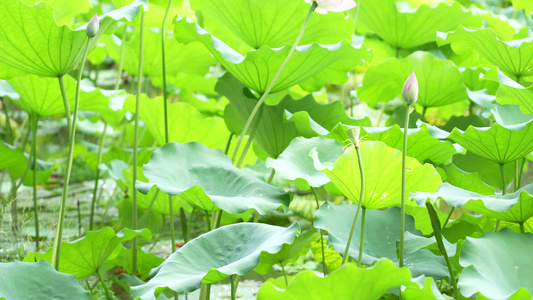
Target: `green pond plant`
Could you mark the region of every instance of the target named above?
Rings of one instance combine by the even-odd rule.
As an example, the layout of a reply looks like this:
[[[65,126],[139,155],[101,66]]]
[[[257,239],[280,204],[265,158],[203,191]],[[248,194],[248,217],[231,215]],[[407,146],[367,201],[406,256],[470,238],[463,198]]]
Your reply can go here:
[[[528,1],[424,0],[0,0],[0,240],[0,299],[237,299],[532,299],[533,165],[533,61],[533,6]]]

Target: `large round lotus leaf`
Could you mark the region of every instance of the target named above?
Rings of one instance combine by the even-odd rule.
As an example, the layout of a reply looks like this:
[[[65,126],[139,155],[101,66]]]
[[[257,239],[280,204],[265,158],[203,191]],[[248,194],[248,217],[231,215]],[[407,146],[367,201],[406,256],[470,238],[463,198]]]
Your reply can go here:
[[[424,205],[427,199],[429,199],[434,202],[439,198],[443,199],[450,205],[454,207],[463,207],[472,211],[505,221],[520,223],[524,222],[533,216],[533,184],[527,185],[513,193],[505,195],[483,195],[467,190],[453,186],[448,183],[443,183],[439,188],[436,193],[430,193],[416,192],[410,195],[420,206]]]
[[[499,84],[499,87],[496,93],[496,99],[500,104],[505,105],[509,104],[512,105],[518,105],[523,112],[529,114],[533,113],[533,104],[531,100],[533,96],[533,87],[529,86],[525,87],[515,81],[516,79],[512,79],[506,75],[497,68],[492,68],[483,75],[483,79],[489,82],[495,82]]]
[[[146,183],[137,181],[136,186],[141,193],[147,193],[156,184],[161,191],[170,195],[179,195],[192,203],[205,202],[207,197],[218,207],[229,213],[235,214],[242,213],[251,209],[255,209],[261,214],[266,214],[278,208],[282,205],[288,207],[290,196],[282,189],[266,183],[250,173],[235,167],[230,159],[220,150],[212,150],[202,144],[196,143],[179,144],[172,142],[153,152],[151,159],[143,168],[145,176],[150,180]],[[196,188],[198,185],[201,189]]]
[[[55,77],[67,74],[76,68],[82,58],[83,50],[87,46],[88,38],[85,29],[86,25],[74,30],[65,25],[61,26],[56,25],[53,9],[48,3],[40,2],[30,8],[18,0],[2,0],[0,4],[0,19],[3,20],[0,25],[0,42],[2,46],[0,50],[0,78],[6,79],[31,74],[49,77]],[[147,7],[147,0],[137,0],[127,6],[103,15],[99,17],[100,22],[98,34],[91,41],[91,45],[95,45],[99,37],[107,28],[123,19],[130,21],[138,14],[142,6]]]
[[[263,105],[258,114],[260,114],[256,132],[253,139],[271,156],[275,158],[279,156],[296,136],[302,136],[309,137],[327,134],[339,122],[350,125],[369,125],[369,118],[356,119],[349,117],[346,113],[342,104],[338,101],[326,104],[319,103],[310,95],[300,99],[294,99],[290,96],[286,96],[277,105]],[[224,118],[229,130],[235,134],[240,135],[246,122],[258,100],[245,88],[243,84],[230,74],[226,74],[217,82],[216,91],[227,98],[231,102],[225,107]]]
[[[260,274],[265,274],[269,272],[274,264],[286,264],[289,260],[297,255],[300,251],[304,250],[307,252],[309,249],[309,244],[313,241],[318,239],[319,235],[313,227],[304,234],[300,234],[291,244],[284,244],[279,252],[273,254],[266,252],[261,253],[259,265],[253,270]]]
[[[83,13],[87,20],[92,16],[86,13],[91,9],[92,5],[90,0],[78,0],[74,1],[70,0],[20,0],[30,7],[41,1],[50,4],[53,8],[55,18],[58,25],[66,24],[70,26],[75,22],[75,17]]]
[[[212,0],[192,0],[191,7],[202,12],[205,26],[211,30],[214,35],[227,42],[230,46],[235,48],[240,47],[250,49],[257,49],[263,46],[275,48],[293,44],[304,21],[310,6],[303,1],[272,0],[268,1],[258,0],[228,0],[224,1]],[[354,23],[352,18],[345,18],[343,14],[330,13],[325,15],[317,14],[312,14],[300,43],[304,45],[313,43],[328,44],[336,43],[342,40],[350,40],[353,33]]]
[[[368,209],[378,209],[396,205],[400,205],[401,196],[402,158],[401,152],[378,141],[366,141],[360,143],[360,148],[365,180],[365,190],[362,205]],[[322,165],[315,150],[311,152],[316,168],[326,173],[333,183],[346,197],[355,202],[359,201],[361,181],[357,155],[354,147],[349,147],[338,159],[331,170]],[[431,192],[436,191],[441,182],[440,176],[432,165],[428,164],[422,165],[414,158],[407,157],[406,174],[406,199],[410,192],[423,191]]]
[[[81,287],[76,279],[73,275],[57,272],[50,263],[42,260],[35,263],[23,262],[16,261],[9,263],[0,263],[0,299],[85,299],[89,300],[89,293]]]
[[[458,152],[451,142],[441,140],[432,136],[427,126],[424,122],[420,128],[414,128],[408,129],[407,146],[407,155],[411,157],[416,158],[419,162],[423,163],[429,160],[438,163],[443,163],[449,161],[452,156]],[[390,147],[400,150],[403,148],[403,129],[396,125],[389,127],[362,127],[360,136],[364,136],[364,140],[382,141]],[[343,124],[338,124],[327,136],[335,139],[339,142],[346,141],[349,137],[346,131],[351,127]]]
[[[20,99],[12,101],[29,113],[35,113],[41,116],[52,116],[65,114],[65,109],[61,92],[57,78],[45,78],[34,75],[30,75],[12,79],[7,82],[19,93]],[[98,113],[109,123],[112,124],[121,120],[124,115],[121,105],[117,105],[109,98],[122,93],[119,91],[114,91],[99,89],[85,85],[82,82],[81,87],[79,109],[83,111],[90,111]],[[74,107],[76,88],[76,81],[71,77],[67,75],[63,77],[67,95],[70,105],[72,111]]]
[[[437,168],[444,182],[446,182],[454,186],[461,188],[484,195],[495,195],[495,188],[484,183],[480,178],[479,174],[475,173],[469,173],[459,169],[455,164],[451,163],[445,165],[441,165]]]
[[[175,76],[179,73],[195,74],[204,76],[208,71],[210,66],[216,64],[216,60],[212,58],[209,52],[200,43],[193,43],[186,45],[178,43],[171,32],[165,39],[166,47],[165,46],[166,61],[166,73],[170,76]],[[144,52],[142,77],[162,77],[162,54],[161,31],[151,29],[145,30],[144,41]],[[132,76],[138,77],[140,32],[138,30],[131,40],[126,40],[124,46],[123,63],[124,70]],[[118,63],[121,57],[121,46],[122,40],[115,36],[104,36],[101,41],[106,43],[106,49],[109,56]]]
[[[416,74],[419,85],[419,93],[417,104],[426,107],[433,107],[442,106],[468,99],[465,85],[463,83],[463,77],[457,66],[450,61],[436,58],[432,53],[419,51],[414,53],[403,59],[392,58],[379,65],[369,67],[363,79],[363,85],[357,89],[359,99],[368,103],[369,106],[374,107],[378,101],[385,102],[392,99],[397,96],[400,96],[404,82],[413,70]]]
[[[277,253],[283,245],[292,243],[299,228],[297,222],[288,228],[256,223],[240,223],[222,227],[202,235],[191,241],[174,253],[156,270],[157,274],[146,284],[130,288],[134,299],[156,299],[167,287],[179,293],[187,293],[198,289],[202,283],[214,283],[225,279],[234,274],[244,275],[253,270],[258,263],[262,252]]]
[[[398,264],[397,251],[397,244],[400,238],[400,209],[395,207],[385,211],[375,210],[366,210],[365,230],[362,263],[368,265],[381,258],[387,258]],[[343,202],[337,205],[327,201],[316,213],[315,222],[315,228],[327,230],[330,243],[337,252],[344,253],[357,205],[347,205]],[[404,257],[404,265],[408,266],[414,276],[426,275],[438,278],[449,276],[443,257],[437,256],[427,249],[422,249],[417,251],[413,251]],[[348,253],[353,259],[358,260],[359,254],[361,223],[361,216],[359,216]],[[406,215],[406,231],[424,238],[422,233],[415,228],[413,217]]]
[[[178,41],[185,43],[200,41],[225,68],[248,87],[259,93],[264,93],[290,50],[288,46],[273,49],[265,46],[249,51],[244,55],[232,48],[197,25],[184,18],[175,23],[175,34]],[[271,92],[274,93],[290,87],[312,78],[317,79],[320,83],[315,82],[314,86],[320,86],[326,83],[343,84],[347,79],[346,73],[365,61],[371,59],[370,53],[361,45],[356,46],[344,41],[336,44],[326,45],[314,44],[299,46],[279,77]],[[315,63],[308,63],[311,59]]]
[[[204,117],[198,110],[188,103],[179,102],[167,105],[169,141],[181,143],[193,142],[199,142],[211,148],[224,148],[228,140],[229,132],[226,128],[223,118],[217,117]],[[159,145],[165,145],[164,112],[164,103],[162,97],[157,97],[150,100],[144,93],[141,97],[140,112],[140,117],[144,122],[152,135]],[[134,96],[129,96],[124,103],[124,108],[135,113],[135,104],[136,100]]]
[[[408,269],[396,267],[391,261],[384,259],[378,261],[374,266],[365,269],[359,268],[353,264],[347,264],[333,272],[326,277],[319,277],[314,272],[307,270],[301,272],[295,277],[291,281],[286,289],[282,289],[274,285],[273,281],[268,281],[263,284],[260,289],[257,296],[258,300],[278,299],[291,300],[309,299],[310,300],[364,299],[379,299],[388,291],[392,288],[410,284],[410,273]]]
[[[122,242],[130,240],[135,237],[140,236],[150,240],[152,235],[148,229],[138,230],[134,231],[126,228],[117,234],[111,227],[105,227],[98,231],[89,231],[86,236],[75,241],[62,243],[61,250],[60,267],[59,271],[64,273],[73,274],[79,279],[85,278],[95,274],[104,264],[108,259],[113,259],[120,253]],[[52,251],[52,247],[45,253],[34,252],[28,253],[24,259],[25,262],[32,262],[43,259],[50,262]]]
[[[439,45],[450,44],[453,50],[460,54],[474,50],[481,56],[493,64],[505,73],[514,77],[518,76],[523,77],[533,75],[533,60],[531,60],[530,54],[533,50],[533,38],[529,38],[509,41],[503,41],[497,38],[492,29],[485,29],[473,30],[462,27],[458,27],[456,31],[445,33],[437,32],[438,37],[437,41]]]
[[[12,179],[17,179],[21,178],[25,171],[29,160],[29,155],[25,153],[20,149],[8,144],[7,144],[0,139],[0,170],[7,170]],[[50,163],[37,159],[37,184],[45,184],[54,169],[52,163]],[[24,185],[31,186],[33,185],[33,171],[31,165],[23,181]]]
[[[277,159],[268,158],[265,165],[276,170],[276,175],[287,180],[295,180],[299,178],[306,180],[309,185],[313,187],[319,187],[331,181],[326,174],[318,170],[314,167],[313,160],[308,154],[311,149],[316,148],[319,158],[321,162],[329,162],[332,164],[342,155],[342,145],[333,140],[322,137],[315,137],[308,139],[301,137],[296,137]]]
[[[517,292],[523,295],[522,299],[530,299],[533,292],[533,274],[531,271],[533,267],[533,257],[530,250],[533,249],[533,235],[528,233],[524,234],[515,233],[507,227],[498,232],[490,232],[478,239],[468,237],[461,250],[460,263],[464,268],[459,279],[459,284],[461,292],[464,296],[469,297],[479,292],[489,299],[507,299]]]
[[[448,137],[469,151],[475,154],[490,160],[501,165],[514,161],[525,156],[533,151],[533,121],[526,124],[515,125],[504,127],[496,122],[490,127],[484,127],[480,128],[469,126],[465,132],[455,128]]]
[[[384,0],[380,1],[370,0],[362,0],[359,2],[360,10],[357,25],[362,27],[364,31],[369,31],[376,34],[395,48],[399,48],[408,49],[428,43],[435,42],[435,31],[450,31],[461,25],[476,27],[481,26],[481,19],[464,10],[460,4],[456,3],[450,5],[442,3],[434,7],[430,7],[424,4],[415,10],[407,8],[399,10],[395,0]]]

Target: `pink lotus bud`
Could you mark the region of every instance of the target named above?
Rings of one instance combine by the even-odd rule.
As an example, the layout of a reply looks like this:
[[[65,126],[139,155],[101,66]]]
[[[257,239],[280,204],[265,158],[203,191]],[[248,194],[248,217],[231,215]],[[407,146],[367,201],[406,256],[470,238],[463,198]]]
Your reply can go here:
[[[405,82],[402,91],[402,99],[407,103],[410,105],[414,104],[417,100],[418,98],[419,88],[417,79],[414,71],[413,70]]]
[[[96,13],[89,22],[86,29],[86,33],[88,37],[92,37],[96,36],[99,30],[99,23],[98,16]]]
[[[341,12],[346,11],[355,7],[356,7],[356,2],[353,0],[305,0],[307,4],[308,3],[311,3],[316,2],[318,7],[314,10],[318,13],[325,14],[329,11],[336,12]]]

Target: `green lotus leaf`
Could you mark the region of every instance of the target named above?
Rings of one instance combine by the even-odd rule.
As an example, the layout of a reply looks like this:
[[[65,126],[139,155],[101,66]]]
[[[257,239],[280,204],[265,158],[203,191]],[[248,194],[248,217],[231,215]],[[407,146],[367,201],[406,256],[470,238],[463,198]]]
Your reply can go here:
[[[293,44],[305,19],[306,13],[310,6],[303,1],[272,0],[267,2],[259,0],[230,0],[226,1],[208,0],[194,0],[190,2],[193,9],[201,11],[205,25],[214,35],[224,41],[228,41],[229,46],[235,49],[248,48],[244,50],[258,49],[262,46],[275,48]],[[343,14],[334,14],[313,14],[310,19],[300,43],[304,45],[313,43],[324,44],[332,44],[344,40],[350,41],[354,27],[353,18],[345,18]]]
[[[152,189],[146,194],[137,191],[137,200],[140,217],[149,210],[151,210],[156,213],[165,216],[169,215],[169,196],[161,192],[157,189]],[[132,193],[135,189],[133,185],[133,170],[130,166],[121,173],[125,176],[125,181],[118,184],[129,193]],[[185,210],[190,211],[192,207],[180,197],[173,197],[173,205],[174,215],[179,214],[180,209],[182,206]],[[139,166],[137,170],[137,180],[143,181],[148,180],[141,170],[143,169]],[[131,208],[125,207],[127,206],[131,207],[131,202],[129,198],[125,199],[129,204],[123,204],[124,210],[125,211],[129,209],[130,214],[127,215],[131,218]],[[146,221],[150,223],[150,220]]]
[[[78,0],[74,1],[70,0],[20,0],[28,6],[34,6],[37,2],[42,1],[47,3],[53,7],[54,14],[57,24],[60,25],[67,24],[71,26],[74,19],[78,15],[87,13],[91,9],[92,5],[90,0]]]
[[[432,137],[426,124],[422,123],[421,127],[414,129],[408,129],[407,146],[407,155],[416,159],[423,164],[427,160],[438,163],[444,163],[450,160],[451,157],[458,152],[451,142],[445,141]],[[361,135],[365,140],[378,141],[384,142],[388,146],[400,150],[403,148],[403,130],[397,125],[390,127],[361,127]],[[349,138],[346,132],[351,127],[339,123],[326,137],[334,138],[339,142],[345,141]]]
[[[397,96],[400,96],[404,82],[413,70],[416,74],[419,85],[419,95],[416,103],[424,107],[434,107],[447,105],[468,99],[466,89],[461,72],[451,61],[439,59],[429,52],[416,52],[403,59],[398,59],[392,58],[377,66],[370,66],[363,79],[363,85],[357,89],[359,99],[368,103],[369,107],[374,107],[379,102],[385,102],[390,100]]]
[[[29,154],[24,153],[22,150],[6,143],[0,139],[0,170],[7,170],[7,171],[12,179],[20,179],[26,169],[29,158]],[[37,162],[37,183],[42,184],[46,183],[46,182],[51,175],[53,170],[53,163],[46,162],[38,159]],[[24,179],[23,184],[27,186],[33,186],[33,171],[30,167]]]
[[[392,288],[410,283],[410,273],[408,269],[396,267],[393,263],[385,259],[377,261],[376,265],[369,268],[363,269],[351,264],[347,264],[333,272],[326,277],[320,277],[310,270],[305,270],[294,277],[287,287],[282,287],[276,286],[272,280],[269,280],[262,285],[257,296],[257,300],[272,299],[297,300],[297,299],[322,300],[349,299],[379,299]]]
[[[229,133],[225,126],[223,119],[218,117],[203,117],[198,110],[188,103],[180,102],[168,105],[168,117],[169,141],[184,143],[193,141],[200,142],[208,147],[215,148],[222,148],[226,145]],[[163,98],[160,97],[149,99],[145,94],[141,95],[140,117],[145,123],[150,132],[159,145],[165,145],[165,140]],[[135,96],[129,96],[124,103],[125,109],[135,112]]]
[[[420,206],[424,205],[427,199],[429,199],[434,202],[439,198],[443,199],[450,205],[454,207],[463,207],[469,210],[501,220],[518,223],[523,223],[533,216],[533,184],[527,185],[513,193],[505,195],[483,195],[453,186],[448,183],[443,183],[436,193],[430,193],[416,192],[410,195]]]
[[[428,43],[435,42],[435,31],[447,31],[455,29],[458,25],[463,25],[478,28],[481,26],[481,18],[473,16],[471,12],[464,10],[460,4],[454,3],[451,5],[442,3],[434,7],[423,5],[414,10],[408,8],[399,10],[398,5],[395,0],[374,1],[372,0],[363,0],[359,3],[360,8],[357,26],[362,26],[364,31],[369,31],[376,34],[395,48],[408,49]]]
[[[445,299],[441,293],[434,280],[432,277],[420,276],[412,279],[412,284],[407,285],[406,289],[402,291],[402,298],[408,300],[415,299],[413,300],[420,299],[433,299],[438,300]]]
[[[385,211],[375,210],[366,210],[364,243],[362,264],[369,265],[382,258],[388,258],[397,264],[399,260],[397,256],[397,243],[400,238],[400,208],[394,207]],[[327,202],[316,212],[315,223],[315,228],[323,229],[328,231],[328,242],[332,244],[333,248],[340,253],[344,253],[357,205],[347,205],[342,201],[338,206],[331,202]],[[449,276],[443,257],[437,256],[427,249],[422,249],[404,256],[404,263],[415,277],[423,274],[439,278]],[[348,253],[353,259],[358,260],[359,252],[361,225],[361,217],[359,217],[353,235]],[[414,220],[411,216],[406,215],[406,231],[419,236],[424,237],[422,233],[415,229]]]
[[[511,79],[497,68],[492,68],[484,74],[482,78],[489,81],[499,82],[499,87],[496,93],[496,100],[503,105],[519,105],[520,108],[524,113],[529,114],[533,113],[533,103],[531,100],[533,96],[533,87],[524,87],[514,80],[517,79]]]
[[[244,55],[238,52],[194,23],[187,19],[181,19],[175,23],[175,35],[177,40],[183,43],[188,43],[194,41],[200,41],[225,68],[248,87],[259,93],[264,93],[290,50],[288,46],[273,49],[266,46],[263,46],[256,50],[250,50]],[[328,45],[311,44],[297,47],[291,59],[285,67],[271,91],[273,93],[289,88],[313,77],[320,79],[322,85],[326,83],[341,84],[347,80],[347,72],[367,60],[371,59],[370,53],[361,45],[353,45],[345,41],[336,44]],[[308,63],[312,59],[315,63]]]
[[[144,280],[148,279],[151,270],[157,267],[163,263],[164,259],[152,253],[147,253],[143,251],[141,247],[137,247],[137,269],[140,279]],[[119,254],[113,259],[106,262],[104,269],[111,268],[118,266],[122,267],[124,270],[130,274],[132,274],[132,249],[128,249],[122,246]]]
[[[471,152],[482,157],[502,165],[512,162],[525,156],[533,151],[533,121],[526,124],[510,125],[505,127],[495,122],[491,127],[486,127],[478,128],[470,126],[464,131],[455,128],[449,136],[449,138]]]
[[[526,15],[529,16],[531,11],[533,11],[533,3],[527,0],[512,0],[512,3],[515,9],[515,10],[520,11],[518,10],[524,9]]]
[[[166,70],[167,76],[174,77],[181,73],[204,75],[208,72],[210,66],[216,64],[216,60],[212,58],[209,52],[199,43],[191,43],[186,45],[178,43],[171,32],[165,39],[166,45],[166,55],[167,59]],[[162,77],[162,65],[161,32],[153,28],[145,30],[144,41],[144,59],[142,77]],[[132,39],[125,41],[123,59],[123,68],[132,76],[138,76],[140,31],[136,31]],[[114,36],[103,36],[101,42],[105,42],[108,55],[117,62],[121,59],[121,38]]]
[[[49,78],[33,75],[29,75],[8,80],[9,84],[17,91],[20,96],[18,100],[12,101],[28,113],[35,113],[41,116],[52,116],[65,114],[65,110],[59,84],[57,78]],[[124,113],[118,99],[112,99],[113,97],[121,95],[122,91],[114,91],[99,89],[82,83],[80,97],[80,110],[95,112],[101,115],[109,124],[115,124],[124,117]],[[63,78],[71,110],[74,108],[76,88],[76,81],[71,77],[66,74]]]
[[[260,258],[259,264],[257,266],[254,271],[260,274],[265,274],[271,270],[272,266],[276,264],[285,263],[301,251],[310,249],[308,247],[311,242],[318,239],[319,235],[315,229],[312,227],[305,234],[301,234],[290,244],[284,244],[279,252],[275,253],[262,252]]]
[[[401,193],[402,155],[400,151],[389,147],[380,141],[368,141],[359,143],[365,179],[365,188],[363,206],[368,209],[380,209],[400,204]],[[331,170],[322,165],[315,151],[310,151],[316,168],[325,172],[338,189],[349,199],[357,203],[360,195],[360,175],[357,156],[354,147],[349,147],[338,159]],[[441,183],[440,177],[433,166],[428,164],[422,165],[414,158],[407,157],[406,174],[406,198],[409,192],[420,191],[434,192]]]
[[[54,267],[44,260],[36,262],[23,262],[15,261],[8,263],[0,263],[0,299],[81,299],[89,299],[89,293],[81,287],[76,279],[73,275],[61,273],[55,270]]]
[[[512,295],[522,294],[518,299],[529,299],[533,293],[533,282],[530,270],[533,265],[533,260],[530,250],[533,246],[533,234],[518,234],[507,228],[505,228],[498,232],[489,232],[479,239],[468,237],[461,250],[460,264],[464,267],[458,282],[463,296],[470,297],[479,292],[489,299],[511,299]]]
[[[202,144],[196,143],[179,144],[172,142],[155,151],[150,160],[143,168],[144,175],[148,178],[149,183],[137,181],[136,186],[139,191],[146,194],[155,184],[162,192],[172,195],[193,199],[192,201],[205,203],[209,199],[218,207],[229,213],[235,214],[242,213],[253,208],[261,214],[266,214],[282,206],[288,207],[290,200],[290,195],[286,193],[280,188],[268,184],[249,173],[234,166],[231,160],[220,150],[212,150]],[[197,186],[202,189],[194,188]]]
[[[254,139],[270,156],[275,158],[279,156],[296,136],[302,136],[309,137],[327,134],[338,122],[351,125],[365,125],[369,123],[369,118],[357,119],[348,117],[341,103],[337,101],[327,104],[319,103],[310,95],[296,101],[290,96],[286,96],[276,106],[263,105],[256,133]],[[227,74],[220,79],[216,87],[216,91],[230,100],[230,104],[226,105],[224,116],[228,129],[236,135],[240,135],[247,120],[258,100],[233,76]]]
[[[89,231],[86,236],[75,241],[62,243],[60,260],[61,262],[59,271],[63,273],[74,274],[79,279],[85,278],[94,274],[102,267],[107,260],[115,258],[121,250],[121,246],[122,242],[130,240],[140,235],[148,240],[152,239],[150,231],[146,229],[140,230],[131,230],[126,228],[117,233],[110,227],[105,227],[98,231]],[[43,259],[50,262],[52,250],[51,247],[46,253],[31,252],[26,255],[23,261],[31,262]]]
[[[477,173],[483,182],[491,186],[503,190],[503,185],[501,175],[501,170],[499,165],[486,158],[477,155],[469,151],[464,154],[455,155],[452,159],[453,164],[456,165],[458,169],[471,173]],[[503,166],[506,180],[506,184],[515,179],[515,162],[511,162]],[[466,187],[458,186],[464,188]]]
[[[469,173],[462,170],[452,163],[445,165],[440,165],[437,170],[441,170],[444,172],[439,172],[443,180],[444,181],[449,183],[454,186],[485,195],[495,195],[495,187],[490,186],[483,182],[478,174],[474,173]]]
[[[0,26],[0,42],[2,46],[0,50],[0,78],[6,79],[29,74],[33,74],[48,77],[56,77],[64,75],[75,69],[78,65],[88,40],[85,30],[86,24],[74,30],[65,25],[61,26],[56,25],[53,9],[48,3],[40,2],[30,8],[18,0],[5,0],[0,2],[0,17],[3,21]],[[110,26],[120,20],[125,19],[129,21],[136,17],[143,5],[147,9],[147,0],[136,0],[136,1],[120,9],[110,12],[99,17],[100,21],[99,30],[97,36],[91,40],[91,47],[96,44],[99,36]]]
[[[308,139],[301,137],[296,137],[283,152],[276,159],[268,158],[265,165],[276,170],[276,175],[287,180],[295,180],[299,178],[306,180],[309,185],[313,187],[319,187],[331,181],[326,174],[317,170],[314,166],[313,159],[308,156],[310,149],[316,148],[319,158],[321,162],[329,162],[333,163],[342,155],[342,145],[333,140],[322,137],[315,137]]]
[[[438,32],[438,42],[439,46],[450,44],[453,50],[457,53],[461,54],[470,51],[476,51],[479,55],[510,76],[517,77],[515,76],[523,77],[533,75],[533,61],[529,54],[533,49],[533,38],[527,38],[518,40],[504,41],[498,39],[492,29],[486,29],[472,30],[464,27],[460,27],[454,31],[446,33]]]
[[[204,234],[191,241],[174,253],[156,270],[157,274],[148,283],[130,288],[134,299],[155,299],[167,288],[179,293],[187,293],[198,289],[202,283],[214,283],[225,279],[234,274],[244,275],[252,271],[259,262],[260,257],[262,252],[275,253],[281,250],[283,244],[291,244],[295,238],[295,232],[300,230],[297,222],[288,228],[279,227],[266,224],[254,223],[238,223],[240,224],[227,225]]]

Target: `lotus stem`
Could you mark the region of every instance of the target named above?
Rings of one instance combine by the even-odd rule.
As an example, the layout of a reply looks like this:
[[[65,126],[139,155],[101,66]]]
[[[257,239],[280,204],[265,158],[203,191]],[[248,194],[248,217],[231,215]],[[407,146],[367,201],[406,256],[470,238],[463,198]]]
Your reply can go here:
[[[61,92],[66,115],[67,125],[69,135],[72,128],[71,113],[70,106],[68,101],[68,97],[66,91],[66,89],[64,84],[63,75],[59,75],[58,78],[59,83]]]
[[[72,123],[69,129],[69,148],[68,152],[66,170],[60,207],[59,210],[59,215],[54,242],[52,248],[51,263],[58,271],[60,264],[60,258],[63,230],[65,218],[69,183],[72,167],[74,155],[75,137],[77,120],[79,108],[79,103],[81,80],[86,59],[92,37],[88,37],[80,64],[77,77],[77,81],[74,112],[72,118]],[[60,75],[60,84],[62,87],[62,91],[64,103],[68,104],[68,102],[64,88],[62,77]],[[69,106],[65,105],[65,109],[67,110]],[[67,119],[70,120],[70,114]]]
[[[520,228],[521,233],[525,233],[525,231],[524,222],[521,222],[520,224],[519,222]]]
[[[101,275],[100,276],[100,272],[98,269],[96,273],[103,287],[106,297],[107,300],[111,300],[111,295],[110,297],[109,291]]]
[[[312,13],[317,6],[317,2],[313,2],[307,14],[306,18],[300,31],[287,56],[280,66],[266,90],[260,98],[255,106],[252,111],[246,122],[242,132],[239,138],[234,151],[232,161],[236,161],[238,151],[243,140],[250,126],[252,121],[260,108],[271,91],[284,68],[292,56],[301,39],[306,28]],[[245,156],[244,152],[241,156]]]
[[[361,182],[360,195],[357,207],[356,213],[355,213],[352,225],[346,246],[341,264],[345,263],[347,258],[351,242],[356,225],[358,216],[362,206],[364,199],[365,186],[364,171],[360,151],[359,147],[358,136],[356,136],[353,145],[356,151],[357,155],[360,174]]]
[[[247,142],[245,146],[238,162],[236,165],[237,168],[240,168],[243,162],[247,152],[249,149],[256,133],[259,126],[259,125],[263,110],[263,107],[260,107],[260,111],[257,118],[252,126],[250,134]]]
[[[141,81],[143,69],[144,34],[145,15],[143,10],[141,13],[140,34],[140,41],[139,64],[136,97],[135,119],[134,128],[133,158],[133,175],[132,210],[132,230],[137,230],[137,195],[136,184],[137,176],[138,146],[139,142],[138,138],[139,130],[140,99],[141,95]],[[137,238],[135,237],[132,241],[132,272],[135,276],[137,273]]]
[[[361,267],[363,253],[364,247],[364,233],[366,214],[366,208],[363,207],[362,210],[361,229],[360,240],[360,244],[358,262],[358,267]]]
[[[39,119],[38,115],[34,113],[32,116],[32,135],[31,152],[31,156],[33,176],[33,186],[32,184],[33,191],[32,195],[34,207],[35,237],[35,241],[36,251],[40,250],[39,249],[40,236],[39,235],[39,216],[38,212],[39,212],[38,206],[37,195],[37,161],[36,157],[37,149],[37,133],[38,119]]]
[[[320,230],[320,234],[321,250],[323,266],[323,273],[325,277],[327,275],[327,271],[325,259],[325,253],[323,236],[324,232],[321,228]],[[320,207],[318,197],[314,187],[311,186],[311,190],[314,196],[316,204],[316,211],[317,209],[317,212]]]
[[[443,232],[448,223],[454,211],[455,207],[452,207],[442,227],[442,230]]]
[[[507,184],[505,174],[505,169],[503,164],[500,164],[500,170],[502,182],[502,196],[507,194]],[[501,220],[497,220],[495,228],[495,232],[499,231]]]
[[[2,102],[5,115],[5,120],[6,136],[6,140],[8,143],[13,145],[13,134],[10,122],[9,113],[9,103],[8,99],[3,99],[5,98],[0,97],[0,101]]]
[[[283,274],[286,286],[285,288],[289,287],[288,286],[288,280],[286,272],[282,261],[280,261],[280,264]]]
[[[235,280],[235,275],[231,275],[230,277],[231,287],[231,300],[236,300],[236,292],[237,288]]]
[[[96,172],[95,177],[95,181],[93,189],[93,195],[91,203],[90,220],[89,226],[89,230],[93,230],[95,205],[97,196],[98,188],[98,183],[100,175],[100,171],[99,166],[101,164],[103,151],[103,145],[105,140],[108,123],[104,122],[104,128],[101,137],[100,137],[98,153],[97,164]]]
[[[427,207],[434,233],[437,243],[439,249],[443,255],[445,259],[446,263],[450,276],[451,283],[453,287],[454,291],[454,298],[459,300],[459,291],[458,289],[454,271],[448,255],[444,245],[443,240],[440,221],[437,213],[431,202],[426,202],[426,207]]]
[[[409,120],[411,104],[407,103],[404,124],[403,140],[402,157],[402,171],[401,194],[401,208],[400,231],[400,238],[399,261],[399,266],[403,268],[404,262],[404,247],[405,225],[405,206],[406,198],[405,200],[406,186],[406,168],[407,146],[407,141]]]
[[[168,119],[168,96],[166,80],[166,64],[165,47],[166,43],[165,39],[166,31],[166,24],[170,8],[172,4],[172,0],[169,0],[167,8],[164,17],[162,27],[161,37],[162,45],[162,72],[163,88],[164,120],[165,144],[169,144]],[[173,196],[169,195],[169,217],[171,241],[171,248],[173,253],[176,245],[175,238],[174,221],[173,202],[172,197]]]
[[[125,41],[127,29],[127,25],[125,25],[121,38],[120,55],[119,62],[117,70],[117,76],[115,84],[114,89],[117,90],[119,89],[121,83],[123,66],[124,56]]]

